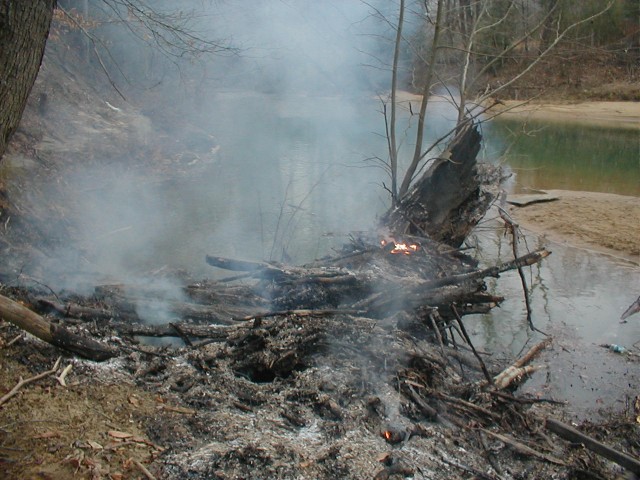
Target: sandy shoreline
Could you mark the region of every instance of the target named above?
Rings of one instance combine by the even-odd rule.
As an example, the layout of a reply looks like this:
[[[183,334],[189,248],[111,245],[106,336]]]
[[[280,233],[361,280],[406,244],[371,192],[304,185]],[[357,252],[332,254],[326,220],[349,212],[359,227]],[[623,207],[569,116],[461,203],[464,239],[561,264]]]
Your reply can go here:
[[[640,264],[640,197],[634,197],[603,193],[559,190],[547,190],[547,195],[559,198],[558,200],[519,207],[515,206],[510,207],[510,213],[525,232],[529,232],[546,237],[550,241],[605,253]]]
[[[488,110],[488,115],[498,115],[505,119],[521,119],[565,122],[597,126],[605,126],[611,128],[622,128],[640,130],[640,102],[622,101],[591,101],[559,102],[549,103],[533,101],[526,102],[514,100],[501,100]],[[419,104],[423,96],[404,91],[399,91],[396,98],[400,105],[412,103],[414,111],[418,111]],[[430,102],[436,103],[450,101],[438,96],[432,96]]]
[[[491,111],[495,113],[500,112],[504,119],[515,118],[533,120],[568,122],[611,127],[635,129],[640,130],[640,102],[595,102],[557,103],[553,104],[532,102],[524,104],[518,101],[509,100],[497,105]]]
[[[551,241],[597,251],[625,259],[640,265],[640,198],[636,197],[594,192],[555,190],[547,190],[550,196],[559,197],[556,201],[511,208],[511,213],[524,229],[547,238]],[[569,122],[620,128],[640,129],[640,102],[588,102],[557,104],[532,103],[524,105],[516,101],[505,101],[499,108],[504,111],[505,118],[516,118],[536,120]]]

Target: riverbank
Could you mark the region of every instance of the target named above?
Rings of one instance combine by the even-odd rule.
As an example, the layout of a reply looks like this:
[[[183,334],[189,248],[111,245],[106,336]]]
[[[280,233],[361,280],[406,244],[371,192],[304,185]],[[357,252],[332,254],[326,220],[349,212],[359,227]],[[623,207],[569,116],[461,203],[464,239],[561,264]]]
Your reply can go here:
[[[547,190],[548,198],[556,198],[558,200],[511,207],[511,214],[525,232],[529,232],[546,237],[549,241],[597,251],[640,264],[640,197],[626,196],[596,192],[590,192],[559,190]],[[517,194],[509,198],[518,199]]]
[[[640,102],[630,101],[557,101],[550,102],[507,100],[500,100],[491,106],[487,112],[488,116],[502,116],[508,119],[514,119],[556,122],[569,122],[578,124],[640,130]],[[396,99],[402,108],[409,109],[408,103],[412,103],[412,111],[418,112],[422,96],[406,91],[398,91]],[[429,103],[449,102],[449,100],[439,96],[434,95]]]
[[[625,259],[640,265],[640,198],[636,197],[594,192],[559,190],[547,190],[548,197],[558,197],[555,201],[531,204],[523,207],[512,207],[512,214],[524,229],[545,237],[551,241],[597,251]],[[640,130],[640,102],[586,102],[564,103],[524,103],[515,101],[504,101],[492,111],[499,111],[506,117],[553,122],[572,122],[578,124]]]
[[[496,104],[491,110],[492,113],[502,115],[506,118],[514,118],[530,120],[557,122],[569,122],[599,126],[635,129],[640,131],[640,102],[602,101],[571,102],[563,103],[546,103],[524,102],[513,100],[506,100]]]

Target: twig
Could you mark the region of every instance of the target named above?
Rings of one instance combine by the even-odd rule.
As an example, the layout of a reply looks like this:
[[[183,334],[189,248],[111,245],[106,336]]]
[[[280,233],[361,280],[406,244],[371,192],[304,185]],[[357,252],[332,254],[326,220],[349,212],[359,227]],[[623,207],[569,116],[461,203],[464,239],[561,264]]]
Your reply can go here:
[[[557,465],[566,466],[567,464],[563,461],[550,455],[542,453],[516,440],[509,436],[500,434],[486,429],[479,429],[483,432],[510,446],[522,455],[534,457]]]
[[[514,222],[506,211],[502,207],[498,206],[499,215],[509,229],[512,237],[512,247],[514,258],[515,259],[519,258],[518,245],[520,235],[519,230],[519,226]],[[522,266],[518,265],[517,270],[521,280],[526,308],[527,314],[527,321],[532,331],[536,331],[545,335],[549,335],[534,326],[532,319],[532,311],[528,288]]]
[[[444,401],[458,406],[463,408],[467,410],[472,410],[477,412],[494,420],[498,421],[502,418],[500,414],[491,411],[481,406],[475,404],[471,402],[458,398],[447,395],[435,389],[427,389],[428,394]]]
[[[99,53],[96,46],[96,42],[103,43],[92,35],[71,15],[68,12],[58,5],[57,7],[71,22],[75,24],[78,29],[91,41],[93,51],[99,63],[109,82],[114,89],[123,100],[128,101],[123,94],[118,88],[113,79],[109,73],[104,63],[102,58]]]
[[[138,468],[145,476],[147,479],[152,480],[156,480],[156,478],[142,463],[135,459],[132,459],[133,462]]]
[[[190,338],[186,335],[182,329],[178,324],[169,322],[169,326],[171,327],[177,332],[179,336],[187,346],[192,347],[193,347],[193,343]]]
[[[460,316],[454,304],[452,304],[451,308],[458,323],[461,331],[465,340],[472,350],[473,353],[476,357],[479,362],[486,379],[493,386],[494,381],[487,369],[485,364],[473,345]]]
[[[15,343],[22,338],[23,335],[21,333],[14,338],[8,342],[6,343],[6,347],[13,345]]]
[[[447,355],[445,353],[443,341],[442,336],[436,322],[435,315],[437,315],[437,312],[433,312],[429,314],[429,318],[433,329],[439,344],[443,358],[447,359]]]
[[[71,370],[72,368],[72,364],[68,364],[63,370],[60,375],[56,377],[61,386],[65,387],[67,386],[65,380],[66,377]]]
[[[436,421],[438,418],[438,412],[432,407],[425,402],[418,394],[409,383],[405,381],[404,385],[409,396],[418,407],[426,418],[431,421]]]
[[[509,402],[513,402],[523,404],[544,403],[548,403],[556,405],[566,405],[569,403],[566,401],[561,401],[549,398],[531,398],[515,397],[515,396],[501,391],[495,390],[489,390],[488,393],[493,396],[501,398]]]
[[[16,395],[19,389],[25,385],[36,381],[50,375],[54,374],[57,370],[61,361],[61,357],[59,356],[52,369],[26,379],[20,377],[16,385],[6,394],[0,399],[0,406],[6,402],[11,398]]]
[[[277,316],[287,316],[292,315],[300,317],[315,316],[337,315],[341,314],[350,315],[355,315],[364,313],[364,310],[350,309],[293,309],[291,310],[287,310],[268,312],[252,315],[248,315],[243,317],[233,318],[234,321],[247,321]]]

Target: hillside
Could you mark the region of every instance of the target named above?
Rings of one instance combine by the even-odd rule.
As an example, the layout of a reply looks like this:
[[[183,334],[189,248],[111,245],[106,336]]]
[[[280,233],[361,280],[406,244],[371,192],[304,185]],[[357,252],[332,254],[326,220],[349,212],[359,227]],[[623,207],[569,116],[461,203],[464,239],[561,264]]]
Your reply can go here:
[[[541,102],[616,101],[640,101],[640,59],[633,51],[618,53],[597,50],[586,52],[563,51],[561,50],[543,59],[524,76],[505,89],[497,97],[502,99],[523,101],[531,98]],[[488,76],[487,83],[494,88],[505,83],[522,71],[522,66],[513,61],[503,66],[495,75]]]

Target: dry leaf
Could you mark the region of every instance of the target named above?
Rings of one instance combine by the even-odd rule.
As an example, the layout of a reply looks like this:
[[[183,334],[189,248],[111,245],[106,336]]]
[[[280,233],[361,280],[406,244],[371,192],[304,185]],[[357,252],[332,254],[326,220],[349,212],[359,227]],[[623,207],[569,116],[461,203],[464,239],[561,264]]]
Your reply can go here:
[[[61,436],[61,433],[57,431],[48,431],[41,434],[36,435],[32,438],[37,439],[56,438]]]
[[[87,442],[91,448],[98,450],[104,449],[103,448],[103,446],[97,442],[90,440],[87,441]]]
[[[391,456],[392,455],[388,452],[384,452],[384,453],[379,454],[376,460],[381,463],[384,463],[388,462]]]
[[[197,414],[195,410],[183,407],[178,407],[166,405],[165,405],[161,407],[163,410],[170,411],[183,414],[193,415]]]
[[[114,438],[123,439],[133,437],[133,434],[119,431],[112,430],[108,432],[109,436]]]

